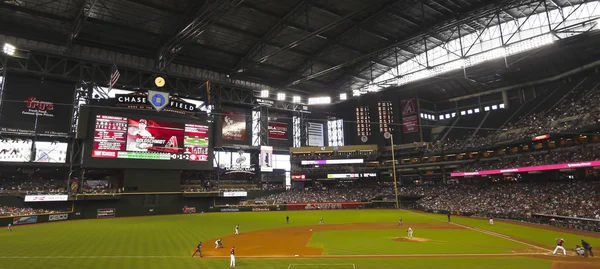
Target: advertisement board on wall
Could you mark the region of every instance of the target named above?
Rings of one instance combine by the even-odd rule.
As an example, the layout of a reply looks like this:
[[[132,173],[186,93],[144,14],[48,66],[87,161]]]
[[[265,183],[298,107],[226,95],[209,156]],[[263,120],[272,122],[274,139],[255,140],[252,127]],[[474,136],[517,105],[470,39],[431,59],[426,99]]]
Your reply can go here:
[[[416,115],[412,115],[414,116],[410,116],[404,117],[402,118],[403,130],[404,133],[412,133],[417,132],[419,131],[418,126],[418,119]]]
[[[50,215],[49,217],[49,221],[54,221],[67,220],[68,218],[68,214],[57,214],[53,215]]]
[[[235,191],[233,192],[223,192],[223,197],[245,197],[249,194],[247,192],[243,191]]]
[[[16,138],[14,139],[4,139],[0,140],[0,162],[31,162],[33,146],[32,143],[32,139],[20,139]],[[35,141],[35,158],[34,162],[43,163],[66,163],[68,143],[63,142]]]
[[[312,165],[341,164],[357,164],[364,163],[364,159],[335,159],[333,160],[303,160],[301,161],[301,165]]]
[[[260,149],[260,158],[259,163],[261,172],[272,172],[273,170],[273,147],[271,146],[261,146]]]
[[[236,112],[223,112],[222,119],[222,137],[224,140],[245,141],[246,139],[246,119],[244,114]]]
[[[36,141],[35,144],[35,151],[36,153],[34,162],[41,163],[66,163],[68,147],[68,143],[60,142]]]
[[[268,138],[271,139],[284,140],[288,140],[288,125],[287,123],[277,122],[268,122]]]
[[[68,201],[68,195],[26,195],[24,201],[27,202],[47,202],[64,201]]]
[[[13,218],[13,223],[14,225],[25,224],[30,224],[37,223],[38,216],[28,216],[26,217],[17,217]]]
[[[110,208],[106,209],[98,209],[97,212],[97,218],[111,218],[116,216],[116,209],[114,208]]]
[[[9,73],[6,77],[2,99],[2,114],[0,117],[0,130],[4,133],[11,133],[21,135],[31,135],[35,133],[39,135],[66,136],[70,129],[70,124],[72,113],[72,105],[64,100],[72,100],[75,88],[75,84],[70,82],[65,82],[35,77],[24,76],[19,74]]]

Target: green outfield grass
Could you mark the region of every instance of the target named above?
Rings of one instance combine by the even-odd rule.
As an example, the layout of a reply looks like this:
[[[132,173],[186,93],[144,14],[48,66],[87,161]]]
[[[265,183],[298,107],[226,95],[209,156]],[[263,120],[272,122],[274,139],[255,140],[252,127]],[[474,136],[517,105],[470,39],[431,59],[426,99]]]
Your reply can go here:
[[[190,252],[199,241],[233,234],[235,225],[239,224],[242,232],[290,226],[316,225],[322,216],[327,224],[386,222],[395,223],[401,215],[406,225],[417,222],[445,222],[445,217],[441,216],[391,210],[334,210],[330,211],[315,211],[224,213],[182,215],[71,221],[25,226],[15,226],[13,232],[0,231],[0,269],[19,268],[126,268],[131,269],[186,268],[228,268],[228,260],[190,258]],[[415,230],[415,236],[433,240],[429,242],[395,242],[390,239],[399,236],[406,236],[403,230],[333,231],[315,233],[309,245],[324,248],[325,254],[415,254],[438,253],[508,253],[510,249],[524,248],[521,244],[471,230],[425,230]],[[460,268],[474,269],[485,268],[549,268],[551,262],[532,258],[500,257],[496,258],[457,258],[313,259],[248,259],[238,258],[238,268],[284,269],[293,264],[289,269],[330,268],[339,266],[326,267],[300,264],[353,264],[357,269],[386,268]],[[576,240],[579,236],[501,223],[488,228],[486,221],[463,218],[454,218],[459,223],[482,228],[551,246],[554,237],[561,236],[569,242]],[[290,225],[285,224],[285,215],[291,216]],[[592,246],[600,242],[590,239]]]

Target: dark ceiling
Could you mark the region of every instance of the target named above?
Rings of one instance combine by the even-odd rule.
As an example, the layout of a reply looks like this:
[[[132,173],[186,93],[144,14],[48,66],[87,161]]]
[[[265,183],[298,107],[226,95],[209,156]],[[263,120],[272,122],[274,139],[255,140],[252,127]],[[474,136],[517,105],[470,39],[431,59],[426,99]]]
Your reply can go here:
[[[0,4],[0,33],[13,36],[68,46],[77,44],[157,59],[159,71],[166,64],[173,62],[227,74],[233,78],[266,84],[278,88],[285,88],[312,94],[323,92],[332,93],[360,88],[384,72],[426,50],[426,46],[433,47],[445,41],[482,29],[490,25],[485,16],[498,15],[493,24],[538,12],[542,2],[530,0],[282,0],[44,0],[3,0]],[[532,57],[509,68],[490,66],[501,75],[474,69],[473,81],[449,76],[448,80],[430,87],[447,97],[487,90],[496,86],[497,81],[516,82],[526,78],[520,74],[530,69],[540,70],[540,66],[531,65]],[[562,62],[544,54],[537,54],[544,67]],[[552,1],[550,8],[579,3],[575,1]],[[485,82],[482,73],[489,79]],[[427,82],[437,82],[439,78]]]

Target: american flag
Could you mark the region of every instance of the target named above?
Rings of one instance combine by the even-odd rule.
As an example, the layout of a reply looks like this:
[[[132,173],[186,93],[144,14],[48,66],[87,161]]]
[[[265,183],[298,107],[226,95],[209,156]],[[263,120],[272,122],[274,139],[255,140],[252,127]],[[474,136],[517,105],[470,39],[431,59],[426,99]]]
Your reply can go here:
[[[110,83],[109,81],[110,86],[109,89],[112,89],[119,79],[120,78],[120,74],[116,65],[113,63],[111,70]]]

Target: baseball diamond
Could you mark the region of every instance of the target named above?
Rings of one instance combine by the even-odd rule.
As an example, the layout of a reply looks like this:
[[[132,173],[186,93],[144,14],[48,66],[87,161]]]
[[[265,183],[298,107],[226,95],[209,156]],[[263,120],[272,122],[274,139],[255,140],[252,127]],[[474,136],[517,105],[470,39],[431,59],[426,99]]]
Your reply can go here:
[[[583,236],[591,245],[600,243],[598,234],[509,221],[499,221],[491,228],[485,219],[454,217],[452,223],[448,223],[443,215],[400,210],[344,210],[340,211],[251,212],[217,213],[70,221],[18,227],[14,232],[1,234],[0,259],[3,268],[45,268],[49,267],[72,268],[108,268],[127,263],[129,268],[222,268],[227,262],[230,247],[236,246],[237,267],[275,269],[288,267],[297,268],[326,268],[348,264],[357,268],[391,268],[401,266],[413,268],[447,268],[449,263],[458,268],[600,268],[593,260],[583,260],[570,250],[567,257],[551,256],[555,237],[563,238],[566,245],[575,243]],[[406,225],[410,225],[415,232],[412,240],[407,239],[405,228],[399,227],[395,221],[399,215],[403,216]],[[198,240],[205,242],[202,251],[203,257],[189,258],[194,252]],[[212,242],[220,238],[224,248],[213,249]],[[238,236],[233,234],[233,228],[239,223],[243,229]],[[315,224],[322,215],[327,221],[326,225]],[[292,220],[288,225],[285,221],[286,214]],[[48,243],[39,244],[41,238]]]

